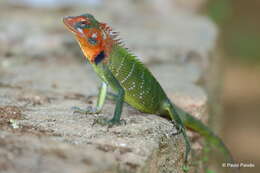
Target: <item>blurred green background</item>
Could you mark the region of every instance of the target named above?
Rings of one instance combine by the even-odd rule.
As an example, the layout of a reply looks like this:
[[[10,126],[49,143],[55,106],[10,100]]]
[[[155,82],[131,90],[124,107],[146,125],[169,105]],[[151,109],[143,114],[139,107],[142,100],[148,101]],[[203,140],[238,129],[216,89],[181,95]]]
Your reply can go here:
[[[259,10],[260,4],[260,0],[252,0],[248,1],[242,0],[212,0],[208,1],[206,13],[218,24],[221,30],[221,47],[225,49],[226,57],[230,60],[235,61],[238,63],[246,63],[249,65],[255,63],[260,66],[260,53],[259,49],[260,43],[260,24],[259,20],[260,14]]]
[[[223,51],[221,58],[222,64],[223,86],[222,90],[221,101],[223,108],[223,115],[224,127],[222,130],[222,135],[228,146],[232,146],[232,153],[238,162],[254,163],[256,167],[253,169],[241,169],[241,172],[249,173],[252,172],[259,172],[260,158],[259,145],[260,147],[260,107],[260,27],[260,0],[254,0],[247,1],[243,0],[209,0],[206,4],[205,9],[202,11],[211,18],[218,26],[220,30],[220,35],[218,45],[221,51]]]

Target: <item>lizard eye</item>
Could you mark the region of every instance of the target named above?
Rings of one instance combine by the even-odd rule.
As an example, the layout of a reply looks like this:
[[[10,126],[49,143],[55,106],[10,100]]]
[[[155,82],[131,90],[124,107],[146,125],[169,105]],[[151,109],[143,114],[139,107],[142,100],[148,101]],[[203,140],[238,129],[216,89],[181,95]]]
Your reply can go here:
[[[76,26],[74,27],[83,29],[85,28],[88,28],[89,26],[89,24],[84,21],[83,21],[76,23]]]
[[[88,40],[89,43],[93,45],[96,45],[97,41],[95,38],[89,37]]]
[[[97,33],[93,33],[91,36],[91,37],[88,38],[88,42],[93,45],[96,45],[97,43]]]

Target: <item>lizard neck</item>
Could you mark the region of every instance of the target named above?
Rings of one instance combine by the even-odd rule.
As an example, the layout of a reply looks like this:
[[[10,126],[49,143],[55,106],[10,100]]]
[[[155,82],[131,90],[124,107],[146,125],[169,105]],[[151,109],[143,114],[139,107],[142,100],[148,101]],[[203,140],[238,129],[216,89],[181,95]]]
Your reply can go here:
[[[109,55],[108,60],[109,64],[111,64],[111,62],[116,61],[121,61],[122,59],[123,58],[127,56],[131,56],[130,55],[132,56],[128,51],[126,48],[119,44],[115,44],[115,46],[114,44]]]

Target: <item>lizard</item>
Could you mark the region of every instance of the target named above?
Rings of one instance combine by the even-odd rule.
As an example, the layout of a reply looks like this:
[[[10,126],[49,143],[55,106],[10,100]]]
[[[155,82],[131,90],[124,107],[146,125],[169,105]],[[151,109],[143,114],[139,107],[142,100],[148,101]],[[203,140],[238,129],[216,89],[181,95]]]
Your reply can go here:
[[[67,29],[72,32],[88,62],[89,62],[102,81],[99,91],[98,98],[96,106],[92,108],[83,109],[76,107],[72,108],[77,112],[89,114],[97,114],[101,112],[107,95],[107,89],[109,85],[116,93],[115,97],[116,105],[112,119],[106,119],[104,118],[98,123],[110,125],[120,124],[123,122],[120,119],[122,113],[123,103],[125,102],[140,111],[146,113],[159,115],[168,119],[174,123],[178,129],[177,131],[182,134],[185,142],[186,150],[184,154],[184,162],[187,163],[189,154],[191,149],[190,142],[186,133],[186,128],[194,131],[205,137],[206,141],[216,147],[223,152],[228,161],[234,162],[228,149],[222,141],[210,128],[205,125],[198,119],[194,117],[170,101],[162,87],[153,75],[145,65],[122,44],[121,39],[118,38],[118,33],[113,31],[111,27],[107,24],[96,20],[91,14],[84,14],[77,16],[67,16],[62,19]]]

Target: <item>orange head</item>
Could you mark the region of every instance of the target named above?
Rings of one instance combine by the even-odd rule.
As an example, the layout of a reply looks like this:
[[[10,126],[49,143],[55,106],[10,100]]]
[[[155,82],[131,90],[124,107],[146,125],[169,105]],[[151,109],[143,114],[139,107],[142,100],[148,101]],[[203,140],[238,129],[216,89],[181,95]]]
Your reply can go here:
[[[95,63],[97,64],[106,58],[109,54],[113,45],[114,41],[111,37],[110,33],[111,29],[105,24],[103,23],[99,23],[92,15],[88,14],[82,14],[84,15],[76,16],[72,16],[64,17],[63,20],[64,24],[66,25],[68,30],[72,32],[76,37],[76,38],[79,43],[84,54],[88,59],[91,63]]]

